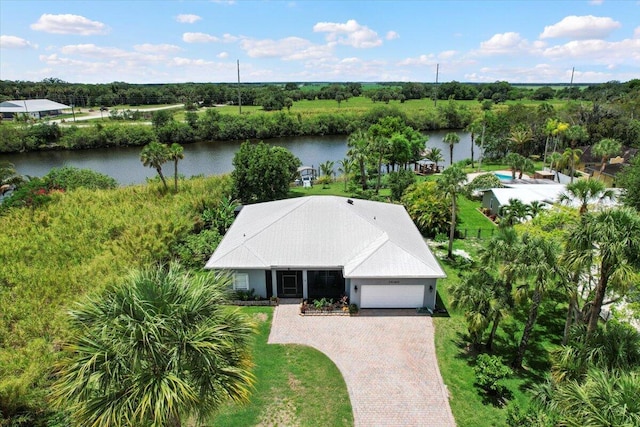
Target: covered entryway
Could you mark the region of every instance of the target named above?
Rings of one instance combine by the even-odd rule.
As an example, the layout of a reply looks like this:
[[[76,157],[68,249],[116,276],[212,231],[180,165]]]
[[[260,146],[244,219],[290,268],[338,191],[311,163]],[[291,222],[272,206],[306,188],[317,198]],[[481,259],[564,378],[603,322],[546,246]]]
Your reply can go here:
[[[424,299],[425,285],[409,285],[395,284],[393,285],[361,285],[361,295],[360,300],[361,304],[361,308],[418,308],[424,306]]]
[[[303,284],[302,271],[296,270],[291,271],[287,270],[287,271],[276,271],[277,279],[277,292],[279,297],[290,298],[302,298],[303,294]]]
[[[309,300],[324,298],[328,298],[336,300],[345,294],[345,281],[341,270],[307,270],[308,294]]]

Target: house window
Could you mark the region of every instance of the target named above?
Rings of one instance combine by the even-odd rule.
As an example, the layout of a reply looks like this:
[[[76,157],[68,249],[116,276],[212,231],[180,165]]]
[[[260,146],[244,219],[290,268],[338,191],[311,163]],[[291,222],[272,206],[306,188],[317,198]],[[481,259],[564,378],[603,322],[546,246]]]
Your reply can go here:
[[[233,290],[241,290],[248,291],[249,289],[249,277],[247,273],[235,273],[234,276],[233,286]]]

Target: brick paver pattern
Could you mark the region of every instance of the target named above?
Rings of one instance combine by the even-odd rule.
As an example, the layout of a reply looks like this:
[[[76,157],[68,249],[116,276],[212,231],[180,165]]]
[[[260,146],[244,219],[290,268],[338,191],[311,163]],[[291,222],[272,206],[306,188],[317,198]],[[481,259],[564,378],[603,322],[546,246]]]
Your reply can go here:
[[[400,316],[380,314],[373,316],[299,316],[299,305],[279,305],[275,311],[268,343],[277,344],[301,344],[315,348],[327,355],[337,366],[344,377],[350,398],[356,427],[427,426],[445,427],[456,425],[448,401],[448,393],[437,364],[434,341],[434,330],[432,318],[424,316]]]

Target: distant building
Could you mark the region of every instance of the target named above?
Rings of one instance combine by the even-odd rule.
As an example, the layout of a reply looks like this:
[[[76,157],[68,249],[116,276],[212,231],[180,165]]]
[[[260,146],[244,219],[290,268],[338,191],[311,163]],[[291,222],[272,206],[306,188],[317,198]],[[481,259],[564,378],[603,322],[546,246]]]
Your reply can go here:
[[[48,116],[54,116],[62,114],[62,110],[69,109],[72,107],[70,106],[45,99],[35,99],[33,100],[13,100],[0,103],[0,113],[3,119],[12,119],[18,114],[26,114],[32,118],[39,119]]]

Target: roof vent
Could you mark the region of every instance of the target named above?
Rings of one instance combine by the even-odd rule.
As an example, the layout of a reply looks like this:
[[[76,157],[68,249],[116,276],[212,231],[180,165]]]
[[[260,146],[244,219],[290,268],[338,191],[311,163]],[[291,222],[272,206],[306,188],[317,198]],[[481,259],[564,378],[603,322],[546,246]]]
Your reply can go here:
[[[348,199],[347,202],[348,204],[353,205],[353,200],[352,199]]]

